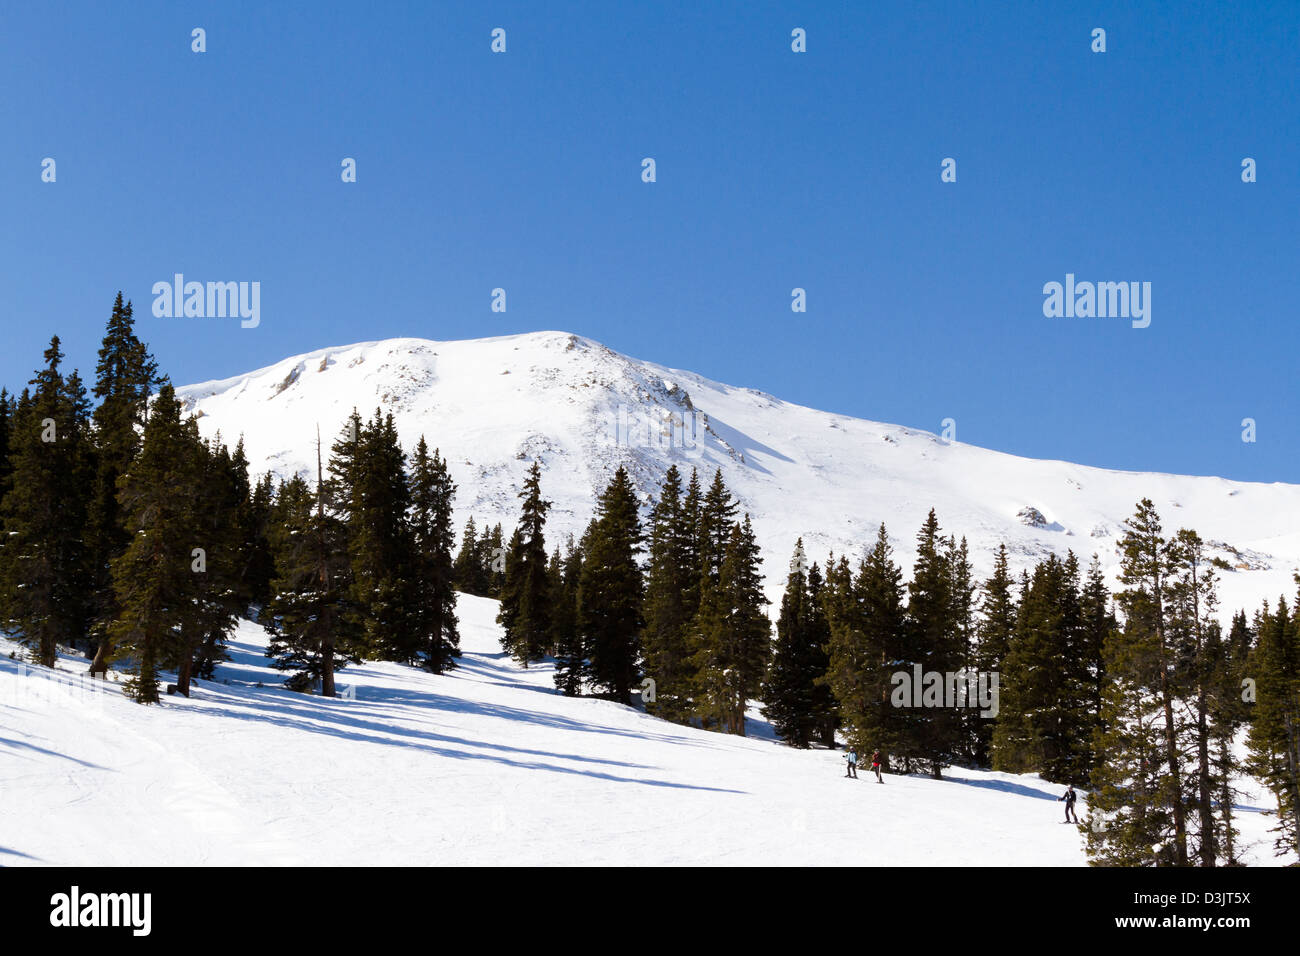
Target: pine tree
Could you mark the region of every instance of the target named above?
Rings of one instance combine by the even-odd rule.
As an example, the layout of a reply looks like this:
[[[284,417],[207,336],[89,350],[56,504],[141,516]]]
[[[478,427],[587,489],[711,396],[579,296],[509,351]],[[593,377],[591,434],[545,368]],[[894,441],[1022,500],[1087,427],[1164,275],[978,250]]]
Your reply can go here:
[[[362,645],[364,656],[411,663],[424,649],[411,608],[414,602],[413,547],[409,524],[410,494],[406,465],[391,414],[385,416],[378,408],[373,418],[364,424],[354,409],[332,449],[325,494],[335,515],[346,525],[346,537],[352,568],[350,577],[364,635]]]
[[[361,608],[356,604],[345,510],[330,500],[331,484],[324,481],[318,440],[317,488],[315,494],[298,475],[280,486],[273,512],[271,541],[277,569],[272,598],[264,610],[263,625],[272,638],[266,652],[277,669],[294,671],[285,681],[292,690],[305,691],[319,681],[322,696],[336,697],[335,672],[346,664],[359,662],[365,636]],[[337,446],[341,459],[331,471],[340,476],[347,474],[348,443],[356,434],[348,427]]]
[[[763,609],[769,603],[763,593],[759,553],[748,514],[741,524],[732,524],[717,582],[711,580],[707,564],[701,579],[702,601],[693,631],[697,713],[707,726],[715,726],[728,733],[744,735],[746,702],[759,696],[770,655],[770,623]]]
[[[249,545],[248,560],[245,576],[245,590],[249,603],[262,607],[271,599],[271,584],[275,574],[275,565],[270,539],[275,492],[271,473],[265,473],[253,487],[248,507]],[[237,465],[243,454],[242,440],[238,449]]]
[[[513,657],[517,657],[516,641],[518,633],[516,625],[519,615],[522,590],[525,578],[523,571],[523,538],[521,528],[515,527],[504,555],[504,579],[499,594],[499,611],[496,619],[502,628],[502,648]]]
[[[975,705],[974,691],[977,685],[976,654],[975,587],[967,542],[964,536],[958,545],[951,536],[947,544],[946,560],[950,574],[951,617],[953,622],[955,649],[958,656],[958,671],[967,678],[968,699],[965,706],[956,714],[960,728],[960,736],[957,742],[958,753],[965,761],[973,763],[975,759],[976,743],[983,725],[988,721]]]
[[[1185,709],[1191,710],[1190,733],[1193,758],[1186,801],[1193,812],[1189,832],[1194,858],[1202,867],[1216,866],[1219,856],[1219,824],[1215,803],[1221,788],[1211,754],[1210,697],[1216,691],[1214,646],[1217,642],[1218,623],[1214,620],[1218,605],[1216,579],[1200,538],[1193,530],[1181,529],[1169,543],[1169,620],[1167,630],[1180,678],[1179,683]]]
[[[688,719],[692,711],[691,689],[694,677],[690,662],[689,628],[698,607],[699,562],[695,546],[695,528],[683,504],[680,474],[674,465],[667,471],[658,502],[651,511],[650,522],[645,613],[644,651],[645,673],[655,681],[655,700],[646,708],[658,716],[681,722]],[[697,495],[698,481],[693,474]]]
[[[32,651],[34,661],[45,666],[55,666],[59,644],[72,645],[85,638],[89,576],[83,540],[88,474],[88,402],[76,372],[65,377],[59,368],[63,356],[57,335],[44,354],[46,364],[30,383],[33,389],[24,392],[13,418],[9,489],[0,506],[3,529],[0,576],[4,621]]]
[[[109,625],[119,615],[110,570],[111,561],[123,553],[131,540],[119,509],[118,480],[129,469],[139,449],[150,397],[166,380],[147,348],[135,333],[132,304],[124,301],[119,291],[110,315],[98,355],[93,396],[99,403],[93,414],[94,472],[84,534],[91,577],[90,590],[92,621],[91,632],[97,649],[89,672],[104,675],[113,651],[107,640]]]
[[[158,703],[158,671],[190,654],[194,637],[201,632],[200,604],[202,580],[194,568],[194,552],[202,533],[196,507],[203,478],[201,447],[194,419],[181,420],[181,407],[170,385],[162,386],[144,427],[140,451],[127,472],[120,476],[118,508],[132,537],[129,547],[110,564],[118,614],[107,631],[116,659],[130,658],[133,673],[125,688],[128,696],[140,703]]]
[[[1105,642],[1118,625],[1111,605],[1111,600],[1098,557],[1094,554],[1079,597],[1079,622],[1076,651],[1073,658],[1071,674],[1076,726],[1074,738],[1077,751],[1075,781],[1082,784],[1091,779],[1097,760],[1095,746],[1097,735],[1102,729],[1102,716],[1104,708],[1105,666]]]
[[[699,503],[696,524],[695,542],[700,564],[700,600],[706,587],[719,583],[738,506],[727,488],[720,469],[718,469],[707,492]]]
[[[998,720],[993,739],[994,768],[1014,773],[1037,772],[1050,780],[1084,784],[1096,717],[1087,710],[1086,698],[1090,673],[1080,657],[1081,618],[1078,562],[1072,552],[1063,560],[1052,554],[1035,568],[1028,590],[1022,598],[1013,635],[1004,660]]]
[[[426,648],[426,664],[433,673],[440,674],[454,664],[454,658],[459,655],[459,638],[454,585],[452,503],[456,488],[450,477],[446,464],[437,451],[430,458],[425,440],[421,436],[412,461],[410,529],[413,535],[413,572],[412,593],[416,635]]]
[[[506,579],[502,588],[502,608],[497,620],[504,628],[503,645],[524,666],[542,659],[548,644],[550,628],[550,592],[547,571],[548,558],[544,534],[547,512],[552,504],[541,497],[539,464],[534,462],[519,496],[523,502],[520,524],[506,556]]]
[[[905,769],[908,765],[907,713],[893,706],[891,696],[892,674],[903,668],[907,639],[902,572],[894,561],[886,527],[882,522],[872,549],[861,563],[855,580],[852,576],[847,559],[829,560],[824,602],[830,630],[828,677],[851,746],[864,753],[880,750],[883,769],[890,769],[892,757],[897,757]]]
[[[807,556],[800,538],[796,543],[777,624],[777,638],[763,691],[764,713],[780,737],[793,746],[806,749],[815,738],[832,744],[835,724],[833,699],[825,679],[829,664],[827,649],[830,639],[830,629],[821,605],[823,584],[819,568],[815,563],[806,572]]]
[[[983,584],[975,653],[975,667],[982,674],[998,674],[1000,683],[1005,660],[1014,638],[1018,609],[1012,590],[1013,582],[1010,572],[1006,546],[1002,543],[995,558],[993,573]],[[999,700],[999,716],[992,719],[979,721],[975,727],[974,759],[977,766],[992,767],[992,745],[996,723],[1000,716],[1000,704]]]
[[[1125,537],[1120,541],[1122,590],[1115,597],[1124,622],[1107,643],[1105,661],[1108,682],[1102,728],[1098,738],[1090,810],[1094,816],[1088,851],[1094,862],[1116,865],[1169,864],[1184,866],[1189,863],[1182,758],[1183,730],[1175,716],[1176,677],[1174,656],[1166,630],[1171,554],[1152,501],[1143,499],[1125,526]]]
[[[459,549],[454,564],[454,576],[457,589],[467,594],[483,597],[487,596],[488,588],[486,577],[486,569],[481,566],[478,553],[479,541],[475,520],[472,515],[465,524]]]
[[[1207,637],[1207,655],[1213,689],[1210,696],[1209,725],[1213,754],[1213,766],[1218,782],[1216,800],[1219,817],[1218,841],[1223,865],[1240,866],[1237,843],[1238,831],[1232,811],[1241,793],[1232,781],[1246,768],[1237,755],[1235,746],[1239,731],[1249,722],[1251,705],[1244,692],[1255,635],[1243,611],[1234,614],[1228,636],[1223,640],[1218,626],[1210,628]]]
[[[1250,771],[1273,792],[1278,802],[1278,823],[1273,831],[1276,835],[1275,848],[1279,854],[1300,852],[1300,693],[1300,599],[1298,595],[1296,615],[1291,614],[1285,599],[1279,599],[1275,612],[1264,607],[1257,624],[1257,645],[1250,669],[1255,680],[1256,696],[1248,738]]]
[[[2,501],[11,484],[12,464],[11,455],[13,414],[15,410],[13,400],[6,388],[0,388],[0,501]]]
[[[206,445],[197,439],[197,428],[192,426],[194,438],[191,444],[198,480],[191,504],[196,529],[191,564],[196,593],[192,629],[183,633],[177,657],[166,663],[178,671],[177,691],[188,697],[192,676],[211,678],[217,661],[224,658],[224,645],[239,616],[247,612],[249,600],[245,577],[250,546],[247,509],[250,493],[247,477],[247,464],[242,455],[232,456],[218,437]]]
[[[506,538],[500,527],[500,522],[496,522],[478,542],[480,549],[480,562],[487,592],[487,597],[500,597],[500,591],[506,584]]]
[[[588,659],[587,675],[591,684],[618,702],[631,703],[631,693],[639,678],[640,637],[643,626],[643,580],[637,558],[642,551],[643,538],[635,490],[624,468],[620,466],[599,500],[591,535],[583,544],[584,554],[579,588],[578,621]]]
[[[920,665],[923,673],[944,675],[958,671],[961,661],[961,645],[953,617],[953,599],[949,556],[943,548],[935,513],[932,508],[917,537],[917,554],[909,587],[908,624],[910,635],[908,655],[910,665]],[[942,706],[913,709],[908,715],[906,737],[909,754],[928,766],[932,776],[939,779],[943,768],[958,755],[961,741],[961,720],[957,709]]]
[[[582,566],[582,552],[570,536],[564,558],[557,547],[548,570],[552,594],[552,641],[557,659],[554,681],[557,689],[566,696],[576,696],[582,691],[582,680],[586,665],[586,653],[578,618],[579,585]]]
[[[503,533],[502,525],[498,522],[479,539],[479,563],[486,596],[492,598],[498,598],[504,585],[505,577],[505,563],[506,543]]]

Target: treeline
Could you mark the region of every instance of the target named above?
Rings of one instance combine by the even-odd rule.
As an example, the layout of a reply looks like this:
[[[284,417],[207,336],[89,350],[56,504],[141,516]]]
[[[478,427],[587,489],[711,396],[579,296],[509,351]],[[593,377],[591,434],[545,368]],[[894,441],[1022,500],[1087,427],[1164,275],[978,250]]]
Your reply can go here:
[[[1048,557],[1015,580],[1002,546],[989,579],[974,584],[965,544],[941,536],[933,511],[919,532],[911,581],[904,582],[882,524],[872,550],[853,569],[845,556],[808,568],[802,542],[797,543],[777,626],[776,648],[764,691],[767,715],[783,738],[795,746],[832,742],[836,723],[858,751],[879,751],[897,770],[927,769],[935,775],[952,763],[1027,774],[1091,789],[1088,852],[1095,863],[1117,865],[1231,865],[1240,862],[1232,780],[1249,772],[1279,799],[1278,852],[1296,852],[1300,793],[1300,615],[1282,599],[1256,613],[1252,622],[1240,611],[1225,635],[1218,620],[1216,567],[1194,530],[1164,536],[1152,502],[1143,500],[1124,528],[1118,593],[1110,594],[1095,556],[1085,573],[1073,553]],[[899,693],[919,672],[936,677],[922,695]],[[1249,746],[1245,761],[1237,755],[1243,729]],[[945,696],[949,684],[967,692]]]
[[[797,541],[772,641],[754,532],[718,472],[706,492],[671,467],[643,528],[636,493],[623,469],[614,473],[581,540],[547,551],[541,472],[535,463],[521,492],[521,519],[505,551],[500,617],[506,648],[525,665],[554,655],[557,687],[565,694],[592,692],[626,702],[638,691],[648,711],[673,720],[743,735],[746,704],[757,699],[779,735],[792,746],[835,745],[839,734],[860,752],[881,751],[887,769],[939,774],[951,764],[1030,774],[1092,790],[1088,851],[1097,864],[1231,865],[1240,860],[1232,781],[1247,772],[1264,782],[1279,798],[1278,849],[1296,851],[1300,753],[1300,616],[1283,600],[1258,612],[1252,624],[1239,612],[1226,636],[1219,625],[1216,570],[1223,567],[1193,530],[1164,536],[1152,502],[1140,502],[1119,543],[1121,588],[1112,595],[1095,554],[1085,569],[1075,554],[1051,555],[1014,577],[1005,545],[998,549],[989,578],[976,581],[966,541],[944,535],[932,510],[918,532],[910,578],[905,578],[882,524],[870,551],[854,566],[846,555],[828,557],[824,572]],[[1249,758],[1243,761],[1234,745],[1248,729]]]
[[[506,649],[525,666],[549,656],[557,658],[555,686],[568,696],[590,691],[626,703],[637,690],[652,714],[743,735],[746,703],[759,695],[770,655],[770,625],[766,614],[758,547],[748,515],[738,518],[738,506],[718,470],[706,492],[694,470],[685,485],[676,466],[669,469],[658,499],[643,527],[637,495],[624,469],[619,468],[597,502],[595,515],[579,540],[548,550],[544,532],[550,503],[542,497],[540,468],[534,463],[521,492],[521,517],[505,551],[500,616]]]
[[[158,702],[160,671],[177,672],[176,692],[188,695],[192,679],[210,677],[239,616],[254,614],[272,635],[269,652],[297,690],[316,685],[332,696],[335,668],[367,657],[421,663],[437,673],[449,668],[459,652],[454,589],[452,506],[455,489],[442,458],[421,440],[408,463],[389,415],[363,423],[355,412],[332,447],[327,478],[320,466],[314,488],[299,476],[275,485],[269,474],[252,483],[241,441],[232,452],[219,438],[205,442],[134,329],[132,306],[118,294],[98,356],[95,383],[89,393],[77,372],[64,373],[59,338],[52,339],[42,366],[18,397],[0,389],[0,622],[45,666],[55,666],[61,645],[91,657],[90,674],[105,676],[110,664],[123,661],[131,675],[125,690],[137,702]]]

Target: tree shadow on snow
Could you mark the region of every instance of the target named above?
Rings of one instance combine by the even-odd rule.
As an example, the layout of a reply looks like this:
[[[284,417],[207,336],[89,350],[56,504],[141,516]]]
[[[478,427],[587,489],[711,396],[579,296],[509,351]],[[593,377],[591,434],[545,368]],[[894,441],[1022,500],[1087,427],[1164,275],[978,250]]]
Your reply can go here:
[[[227,719],[265,723],[313,734],[324,734],[357,742],[399,747],[454,759],[485,760],[514,767],[575,775],[648,786],[730,793],[744,793],[736,790],[625,776],[593,769],[575,768],[525,758],[544,758],[627,769],[655,769],[647,765],[580,755],[537,750],[406,727],[366,717],[410,719],[410,715],[385,714],[381,705],[391,702],[496,717],[507,720],[586,732],[602,732],[639,737],[644,736],[512,707],[450,698],[426,692],[408,694],[386,690],[381,701],[343,701],[317,697],[303,698],[288,690],[273,690],[274,698],[264,699],[258,694],[231,696],[207,713]]]
[[[89,769],[100,770],[109,769],[100,765],[28,743],[7,738],[0,738],[0,746],[36,752],[43,755],[55,757],[72,762]]]
[[[45,862],[41,859],[29,854],[2,846],[0,846],[0,857],[7,855],[17,857],[39,863]],[[0,867],[4,864],[0,862]]]
[[[965,785],[985,789],[989,789],[1033,798],[1057,801],[1060,794],[1038,789],[1028,785],[1009,781],[989,780],[977,780],[945,777],[943,782]],[[1064,785],[1060,785],[1060,792],[1064,793]]]

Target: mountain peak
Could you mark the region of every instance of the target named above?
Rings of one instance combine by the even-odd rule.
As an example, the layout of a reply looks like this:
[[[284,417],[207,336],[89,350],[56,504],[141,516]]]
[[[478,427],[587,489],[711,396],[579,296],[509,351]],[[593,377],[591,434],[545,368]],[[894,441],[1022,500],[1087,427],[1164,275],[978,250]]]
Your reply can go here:
[[[912,535],[933,506],[947,535],[967,536],[978,572],[987,572],[995,549],[1005,542],[1018,567],[1072,549],[1085,560],[1095,553],[1112,570],[1123,523],[1143,496],[1151,498],[1169,523],[1196,528],[1205,539],[1223,543],[1225,560],[1246,551],[1260,555],[1256,570],[1224,574],[1224,610],[1290,589],[1300,550],[1300,485],[1236,483],[1224,479],[1110,471],[1064,462],[1032,460],[944,440],[928,432],[827,413],[620,354],[596,341],[568,332],[546,331],[459,341],[400,338],[319,349],[243,375],[179,388],[178,394],[208,436],[220,432],[230,443],[242,435],[253,470],[314,477],[316,428],[329,441],[354,408],[366,419],[378,409],[392,414],[408,451],[421,436],[445,455],[457,486],[456,517],[512,527],[517,518],[517,491],[532,461],[543,467],[543,492],[554,502],[547,534],[551,544],[582,534],[598,496],[618,466],[625,466],[648,508],[671,464],[706,480],[719,468],[758,533],[768,571],[768,595],[780,593],[789,552],[800,535],[814,561],[828,552],[860,554],[882,521],[889,527],[900,561],[910,563]]]

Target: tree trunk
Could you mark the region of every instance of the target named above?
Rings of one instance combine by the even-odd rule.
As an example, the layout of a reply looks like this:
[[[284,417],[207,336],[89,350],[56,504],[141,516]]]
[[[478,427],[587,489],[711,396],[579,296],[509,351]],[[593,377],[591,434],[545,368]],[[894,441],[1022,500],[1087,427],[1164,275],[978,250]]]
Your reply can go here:
[[[1208,731],[1206,716],[1207,705],[1205,692],[1202,685],[1198,698],[1198,750],[1199,816],[1201,832],[1200,859],[1203,867],[1212,867],[1216,865],[1217,851],[1212,803],[1212,786],[1210,770]]]
[[[191,677],[193,667],[192,652],[188,650],[183,654],[180,665],[178,669],[177,692],[188,698],[189,696]]]
[[[1232,816],[1232,796],[1229,769],[1231,765],[1231,737],[1221,737],[1219,742],[1220,764],[1223,775],[1220,796],[1223,818],[1223,828],[1224,838],[1223,859],[1229,865],[1236,864]]]
[[[332,637],[328,636],[322,641],[321,652],[321,692],[323,696],[332,698],[336,696],[333,658],[334,654],[333,641]]]
[[[1160,686],[1164,712],[1166,757],[1172,782],[1175,838],[1175,859],[1178,866],[1186,866],[1188,862],[1185,811],[1182,792],[1181,771],[1171,693],[1163,617],[1163,601],[1161,576],[1158,569],[1154,575],[1156,611],[1156,623],[1161,673]]]
[[[111,644],[106,634],[99,642],[89,670],[89,674],[93,677],[97,674],[102,675],[106,679],[108,664],[108,658],[111,653]]]

